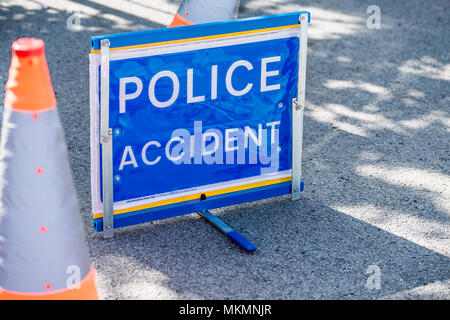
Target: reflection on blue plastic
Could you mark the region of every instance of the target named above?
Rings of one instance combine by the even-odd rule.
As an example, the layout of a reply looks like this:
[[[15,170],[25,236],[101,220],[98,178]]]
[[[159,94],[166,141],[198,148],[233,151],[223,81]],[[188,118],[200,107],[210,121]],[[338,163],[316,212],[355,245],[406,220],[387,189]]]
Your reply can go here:
[[[291,130],[291,100],[297,95],[298,60],[299,42],[296,37],[146,57],[110,61],[110,126],[113,130],[113,175],[120,178],[114,185],[114,201],[121,201],[238,179],[257,176],[274,171],[283,171],[291,168],[290,134]]]

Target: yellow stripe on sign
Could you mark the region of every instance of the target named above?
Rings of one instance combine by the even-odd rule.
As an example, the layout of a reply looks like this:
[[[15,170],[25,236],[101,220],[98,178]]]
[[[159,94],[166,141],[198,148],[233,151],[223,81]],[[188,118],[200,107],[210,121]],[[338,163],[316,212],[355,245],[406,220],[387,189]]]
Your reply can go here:
[[[176,44],[194,41],[207,40],[223,38],[242,35],[253,34],[264,32],[275,31],[280,30],[300,27],[300,24],[277,27],[261,29],[245,31],[224,34],[207,36],[191,38],[167,41],[152,43],[136,45],[112,48],[108,51],[115,51],[133,49],[152,47],[171,44]],[[100,49],[97,50],[91,49],[91,54],[100,53]]]
[[[214,196],[244,190],[281,183],[291,181],[293,177],[284,177],[286,178],[281,178],[263,181],[248,184],[239,186],[232,187],[216,190],[199,193],[180,197],[171,199],[163,200],[144,205],[123,209],[118,210],[114,210],[114,215],[132,212],[171,204],[200,199],[201,194],[205,194],[206,197]],[[94,219],[103,217],[103,213],[98,213],[93,215]]]

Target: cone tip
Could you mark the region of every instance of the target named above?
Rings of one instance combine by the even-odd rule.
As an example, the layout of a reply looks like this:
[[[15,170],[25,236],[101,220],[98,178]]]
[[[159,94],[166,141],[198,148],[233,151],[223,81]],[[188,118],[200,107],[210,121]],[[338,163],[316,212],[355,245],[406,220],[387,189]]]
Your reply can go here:
[[[20,38],[12,43],[12,56],[8,79],[5,89],[6,89],[5,98],[4,102],[5,106],[19,112],[31,112],[33,113],[47,111],[56,107],[56,101],[52,85],[45,55],[45,45],[43,40],[35,38]]]
[[[34,38],[20,38],[13,42],[12,47],[12,54],[21,57],[36,56],[43,55],[45,46],[44,41],[40,39]]]

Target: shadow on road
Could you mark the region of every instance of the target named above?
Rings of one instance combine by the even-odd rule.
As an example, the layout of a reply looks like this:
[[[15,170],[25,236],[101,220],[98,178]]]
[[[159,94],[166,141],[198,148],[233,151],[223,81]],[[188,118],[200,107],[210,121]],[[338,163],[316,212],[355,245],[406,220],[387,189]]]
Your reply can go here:
[[[274,200],[248,204],[243,208],[232,208],[224,210],[219,216],[253,241],[258,249],[254,254],[245,253],[207,223],[192,216],[182,217],[137,227],[127,231],[117,233],[113,240],[95,239],[94,256],[102,256],[108,263],[97,262],[96,268],[102,275],[127,274],[140,281],[133,283],[119,277],[103,278],[108,288],[107,296],[122,299],[145,297],[150,298],[245,299],[369,299],[378,298],[438,281],[445,281],[449,275],[449,258],[369,224],[308,199],[292,203],[288,199],[278,198]],[[372,273],[366,274],[367,268],[372,265],[380,267],[380,289],[371,289],[365,285]],[[437,298],[432,294],[424,298]]]

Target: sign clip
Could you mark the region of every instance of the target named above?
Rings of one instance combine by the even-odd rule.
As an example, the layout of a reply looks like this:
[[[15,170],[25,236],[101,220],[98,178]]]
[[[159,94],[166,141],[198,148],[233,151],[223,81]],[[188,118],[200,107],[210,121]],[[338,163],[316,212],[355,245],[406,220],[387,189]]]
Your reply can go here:
[[[111,142],[112,142],[112,130],[113,129],[109,128],[107,134],[108,135],[102,135],[101,138],[101,143],[104,144]]]
[[[302,105],[299,103],[297,98],[293,98],[292,103],[292,104],[296,111],[297,110],[301,110],[303,109],[303,105]]]

